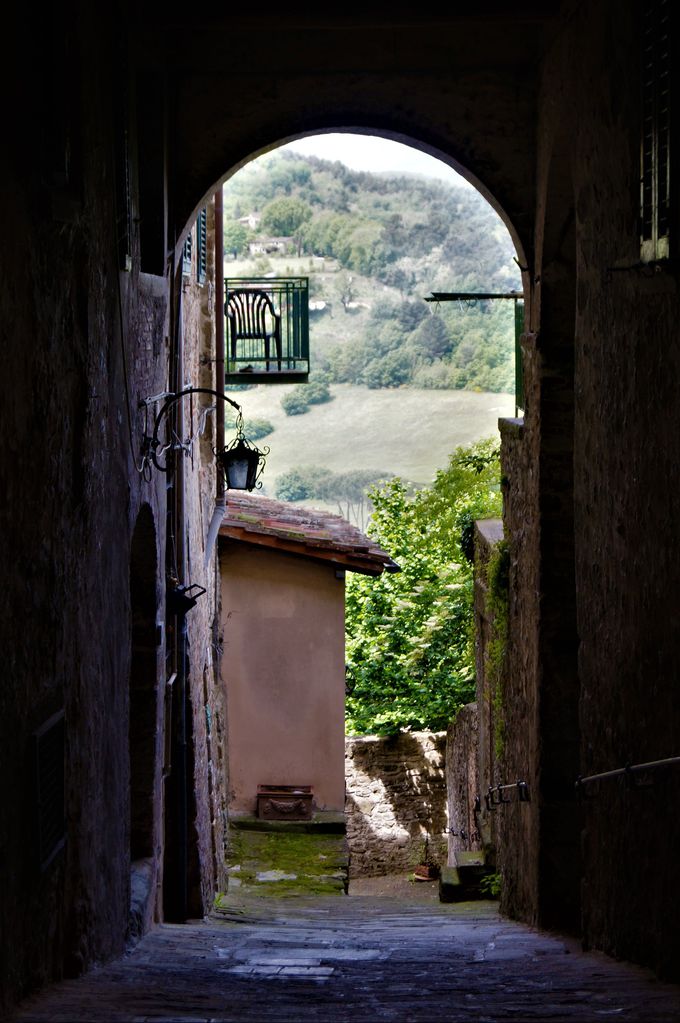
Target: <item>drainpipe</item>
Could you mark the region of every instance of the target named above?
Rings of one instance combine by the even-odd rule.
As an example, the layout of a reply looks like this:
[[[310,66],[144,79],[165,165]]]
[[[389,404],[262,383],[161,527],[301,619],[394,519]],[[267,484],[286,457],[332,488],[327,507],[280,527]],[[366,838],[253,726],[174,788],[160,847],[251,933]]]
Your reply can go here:
[[[224,292],[224,254],[223,231],[223,195],[221,185],[214,197],[214,223],[215,307],[215,342],[216,346],[215,363],[215,389],[221,393],[224,389],[225,351]],[[225,402],[218,401],[216,413],[216,447],[224,446],[225,422]],[[217,506],[224,505],[225,497],[225,483],[221,473],[217,473],[216,502]]]
[[[215,389],[221,393],[224,389],[225,351],[224,295],[223,201],[223,194],[221,186],[214,195],[214,263],[215,285]],[[213,555],[218,532],[226,511],[225,483],[221,473],[217,471],[215,506],[209,528],[205,551],[205,567],[207,568]],[[216,447],[223,447],[225,440],[225,403],[218,400],[215,417]]]

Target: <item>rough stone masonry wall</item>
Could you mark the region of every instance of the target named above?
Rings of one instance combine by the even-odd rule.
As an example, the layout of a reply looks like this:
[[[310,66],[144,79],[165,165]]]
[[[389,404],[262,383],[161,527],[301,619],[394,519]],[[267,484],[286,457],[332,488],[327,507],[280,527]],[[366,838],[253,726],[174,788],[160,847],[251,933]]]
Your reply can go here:
[[[163,338],[165,299],[140,295],[138,266],[120,273],[115,232],[112,110],[120,90],[114,90],[115,28],[108,5],[75,4],[79,17],[71,24],[57,16],[36,23],[29,10],[15,10],[7,40],[8,75],[23,82],[5,122],[0,190],[5,255],[0,283],[4,392],[0,407],[1,572],[3,593],[0,640],[6,659],[0,706],[3,736],[0,746],[0,933],[3,942],[0,1011],[37,986],[124,951],[130,886],[128,711],[130,656],[130,542],[141,506],[147,504],[157,539],[156,561],[163,561],[165,485],[159,478],[145,482],[135,468],[142,439],[136,400],[165,386]],[[62,708],[65,714],[65,847],[42,871],[36,860],[36,795],[30,768],[31,734]],[[29,75],[20,52],[31,38],[33,61]],[[65,150],[70,143],[71,164],[65,176]]]
[[[185,461],[187,473],[186,506],[189,581],[207,589],[187,616],[189,635],[189,690],[192,710],[194,807],[192,817],[196,854],[190,878],[191,903],[200,914],[209,910],[216,890],[224,890],[226,883],[224,850],[226,809],[226,710],[222,687],[218,685],[221,644],[218,627],[219,587],[216,566],[216,542],[207,547],[216,498],[216,467],[212,448],[217,445],[215,412],[205,418],[203,433],[195,439],[190,455]],[[215,374],[215,287],[219,286],[220,272],[215,273],[214,204],[210,201],[207,205],[207,256],[205,281],[198,281],[196,227],[192,226],[194,240],[191,269],[182,279],[185,381],[192,386],[218,390]],[[216,405],[216,400],[208,395],[194,397],[194,408]]]
[[[600,1],[583,6],[546,66],[546,94],[566,97],[550,114],[566,123],[573,155],[578,280],[575,340],[575,483],[576,590],[579,639],[581,773],[585,775],[680,754],[680,704],[677,681],[680,658],[680,560],[677,556],[678,478],[680,471],[680,404],[677,399],[680,366],[678,277],[675,265],[640,269],[637,212],[639,169],[638,69],[641,33],[635,18],[636,5]],[[620,779],[591,786],[582,808],[583,880],[583,937],[588,944],[649,965],[679,980],[680,962],[675,951],[680,913],[680,887],[672,882],[680,856],[680,818],[676,812],[677,768],[650,775],[651,786],[631,789]]]
[[[483,845],[483,834],[481,826],[481,804],[479,762],[479,715],[477,702],[462,708],[447,729],[445,771],[447,799],[448,833],[448,865],[455,866],[455,853],[462,851],[480,851]],[[492,850],[488,849],[490,866],[493,862]]]
[[[441,866],[447,862],[447,816],[445,766],[446,733],[407,732],[391,737],[348,737],[346,741],[346,817],[350,859],[350,877],[374,876],[412,870],[423,857],[425,835],[429,836],[429,853]]]

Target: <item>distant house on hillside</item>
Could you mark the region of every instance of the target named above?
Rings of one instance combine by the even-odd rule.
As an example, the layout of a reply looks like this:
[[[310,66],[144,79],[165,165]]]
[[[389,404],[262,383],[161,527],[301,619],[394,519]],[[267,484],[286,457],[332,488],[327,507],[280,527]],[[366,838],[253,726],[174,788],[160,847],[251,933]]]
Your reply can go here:
[[[268,255],[276,253],[285,253],[293,241],[291,237],[271,237],[252,242],[248,246],[250,255]]]
[[[237,222],[254,231],[259,225],[261,218],[261,214],[253,212],[245,216],[239,218]]]

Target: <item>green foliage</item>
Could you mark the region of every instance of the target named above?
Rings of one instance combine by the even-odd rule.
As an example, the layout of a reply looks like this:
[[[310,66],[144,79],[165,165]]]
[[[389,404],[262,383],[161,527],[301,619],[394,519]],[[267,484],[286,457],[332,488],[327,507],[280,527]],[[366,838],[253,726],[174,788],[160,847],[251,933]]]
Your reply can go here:
[[[287,197],[282,197],[274,199],[266,205],[262,212],[260,226],[262,230],[272,235],[285,236],[292,236],[301,226],[307,220],[311,218],[312,212],[308,205],[299,198]]]
[[[274,428],[272,423],[267,419],[254,417],[244,421],[244,431],[245,435],[249,441],[256,441],[272,433]]]
[[[309,410],[310,404],[305,395],[302,387],[297,387],[281,397],[281,406],[286,414],[290,416],[303,414]]]
[[[256,441],[268,435],[273,432],[274,428],[273,424],[269,420],[258,417],[253,417],[248,419],[244,419],[244,427],[243,431],[246,437],[250,441]],[[235,429],[236,425],[236,410],[228,409],[225,415],[225,425],[227,429]]]
[[[313,404],[323,404],[333,399],[329,388],[327,376],[320,371],[310,377],[308,383],[298,385],[281,398],[281,405],[286,415],[296,415],[305,414]]]
[[[495,899],[499,897],[501,890],[501,875],[498,873],[492,873],[485,875],[480,881],[479,886],[481,893]]]
[[[364,520],[371,507],[368,497],[369,490],[379,481],[388,479],[391,474],[372,470],[357,470],[335,473],[328,469],[316,466],[308,466],[293,469],[280,475],[276,482],[276,495],[280,500],[299,501],[314,499],[329,503],[336,503],[340,514],[355,522],[363,528]]]
[[[508,642],[509,622],[509,573],[510,557],[508,541],[500,540],[491,552],[486,571],[487,587],[486,610],[491,622],[490,636],[487,645],[485,659],[485,671],[493,712],[494,750],[497,758],[502,758],[505,746],[505,726],[503,710],[503,683]]]
[[[499,467],[496,442],[489,440],[455,450],[446,469],[438,472],[433,484],[412,494],[402,479],[396,478],[370,492],[374,510],[368,532],[401,565],[400,573],[386,573],[375,579],[352,574],[347,583],[346,621],[347,643],[347,729],[352,734],[389,734],[404,729],[444,729],[460,707],[474,698],[473,591],[472,567],[461,550],[461,523],[466,512],[476,518],[500,514],[501,497],[498,487]],[[471,456],[484,462],[480,471]]]
[[[276,483],[276,498],[287,501],[301,501],[318,496],[318,492],[323,486],[327,479],[332,475],[331,471],[322,467],[308,466],[293,469],[278,476]]]
[[[309,404],[321,404],[330,401],[332,397],[328,384],[322,380],[311,380],[305,385],[300,385],[305,388],[303,389]]]
[[[235,257],[241,254],[247,250],[250,233],[246,227],[237,221],[229,220],[224,223],[223,231],[224,243],[224,250],[225,254],[230,254]]]

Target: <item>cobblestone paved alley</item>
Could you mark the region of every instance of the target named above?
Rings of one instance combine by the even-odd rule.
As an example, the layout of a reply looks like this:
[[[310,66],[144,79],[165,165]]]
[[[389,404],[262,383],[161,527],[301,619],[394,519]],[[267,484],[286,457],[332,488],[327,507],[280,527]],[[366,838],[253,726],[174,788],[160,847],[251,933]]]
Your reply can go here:
[[[499,917],[495,902],[443,905],[433,898],[351,895],[309,899],[292,898],[263,902],[228,902],[223,916],[200,923],[159,926],[122,958],[74,981],[66,981],[23,1004],[15,1023],[114,1023],[204,1023],[208,1021],[295,1023],[338,1021],[342,1023],[429,1021],[491,1023],[547,1021],[630,1021],[649,1023],[680,1020],[680,989],[657,981],[646,971],[597,954],[584,954],[576,942],[541,933]]]

